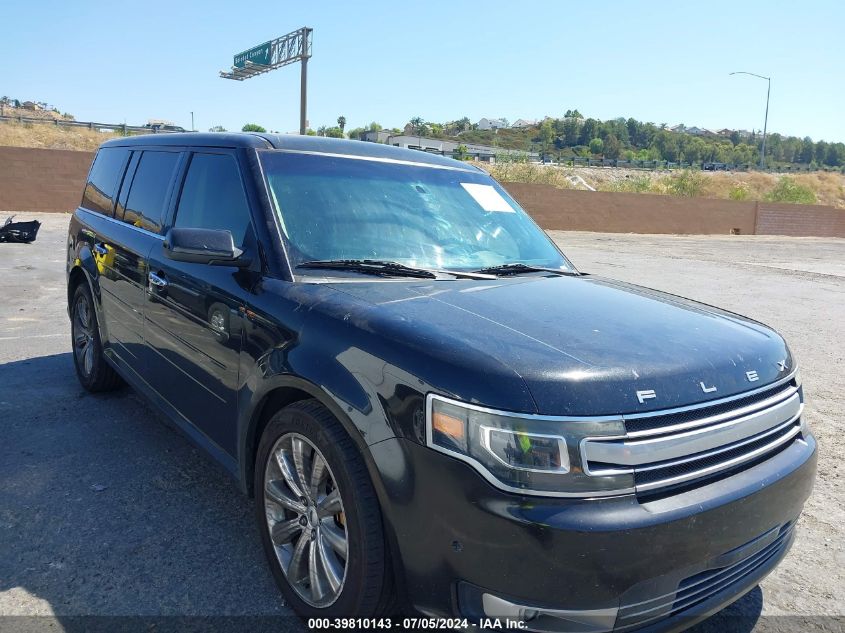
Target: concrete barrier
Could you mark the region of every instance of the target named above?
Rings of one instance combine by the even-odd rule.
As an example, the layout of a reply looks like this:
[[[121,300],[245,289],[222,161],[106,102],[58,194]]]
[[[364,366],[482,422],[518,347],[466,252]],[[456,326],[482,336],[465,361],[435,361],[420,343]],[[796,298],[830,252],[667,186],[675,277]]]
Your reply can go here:
[[[544,229],[555,230],[673,234],[757,234],[830,237],[845,237],[845,211],[826,206],[779,204],[627,193],[597,192],[558,189],[549,185],[504,182],[504,186]],[[78,206],[93,152],[7,147],[0,147],[0,212],[46,211],[51,212],[70,212]]]

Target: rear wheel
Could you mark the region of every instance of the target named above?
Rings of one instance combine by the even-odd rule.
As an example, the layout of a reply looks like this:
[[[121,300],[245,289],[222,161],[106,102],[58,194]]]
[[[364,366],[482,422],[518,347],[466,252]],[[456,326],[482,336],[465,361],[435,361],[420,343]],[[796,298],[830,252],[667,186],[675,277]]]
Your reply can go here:
[[[114,390],[123,384],[122,380],[115,370],[110,366],[103,356],[98,324],[91,294],[87,284],[81,282],[74,291],[71,306],[71,328],[74,364],[79,381],[86,390],[93,392],[100,392]]]
[[[349,436],[332,414],[314,399],[295,403],[281,410],[270,420],[259,445],[255,475],[257,518],[265,551],[274,576],[289,605],[303,617],[368,617],[377,615],[389,589],[384,581],[387,569],[386,552],[380,509],[363,460]]]

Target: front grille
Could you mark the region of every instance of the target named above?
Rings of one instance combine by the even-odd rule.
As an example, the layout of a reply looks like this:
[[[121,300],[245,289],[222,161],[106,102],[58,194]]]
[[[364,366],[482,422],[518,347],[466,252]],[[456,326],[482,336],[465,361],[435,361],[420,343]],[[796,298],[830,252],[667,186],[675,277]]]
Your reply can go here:
[[[775,541],[771,543],[758,552],[741,561],[725,567],[700,573],[686,579],[680,583],[671,611],[669,615],[675,615],[699,604],[733,584],[738,583],[752,575],[778,557],[788,547],[793,525],[789,524],[783,528]]]
[[[617,630],[637,628],[652,622],[676,616],[682,617],[686,612],[732,586],[736,586],[738,593],[759,571],[768,570],[783,555],[789,546],[794,524],[790,522],[779,528],[775,539],[760,549],[731,564],[718,567],[694,574],[681,581],[674,592],[632,604],[623,605],[619,613],[617,624]]]
[[[707,418],[759,403],[788,389],[796,387],[794,379],[786,383],[767,388],[747,396],[743,396],[716,404],[703,403],[700,407],[692,408],[677,412],[646,414],[641,417],[636,417],[627,416],[626,421],[626,430],[630,433],[646,432],[688,423],[703,418]]]
[[[627,473],[633,475],[635,491],[641,499],[676,493],[717,480],[770,458],[789,447],[801,434],[801,415],[803,407],[800,387],[791,379],[774,386],[718,403],[669,412],[623,417],[626,433],[624,437],[587,439],[582,445],[583,459],[588,472],[593,475],[617,475]]]
[[[680,462],[658,462],[634,471],[635,485],[640,487],[662,481],[683,478],[691,473],[707,472],[713,467],[732,462],[741,457],[763,450],[766,457],[778,448],[786,445],[785,441],[795,436],[800,429],[798,420],[778,429],[773,433],[768,432],[737,444],[724,446],[721,450],[714,452],[708,452],[698,455],[692,455]],[[771,447],[771,451],[765,449]]]

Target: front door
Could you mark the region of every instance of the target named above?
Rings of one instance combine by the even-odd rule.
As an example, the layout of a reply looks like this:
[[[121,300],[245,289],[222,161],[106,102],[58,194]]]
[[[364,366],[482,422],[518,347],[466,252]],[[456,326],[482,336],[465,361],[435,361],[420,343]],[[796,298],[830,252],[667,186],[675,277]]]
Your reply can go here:
[[[154,365],[148,373],[155,389],[183,418],[226,453],[235,455],[239,355],[242,341],[241,308],[253,282],[252,274],[233,266],[218,266],[174,261],[164,256],[162,244],[154,246],[149,258],[149,280],[145,310],[145,337]],[[235,245],[255,255],[255,240],[248,203],[235,153],[222,150],[209,150],[191,154],[177,202],[172,226],[182,228],[226,229],[232,233]]]

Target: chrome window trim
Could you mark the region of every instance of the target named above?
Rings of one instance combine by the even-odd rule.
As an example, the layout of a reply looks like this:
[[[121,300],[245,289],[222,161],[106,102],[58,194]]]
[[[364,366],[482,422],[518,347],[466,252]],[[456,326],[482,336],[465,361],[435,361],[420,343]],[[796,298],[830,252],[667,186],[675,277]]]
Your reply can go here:
[[[155,238],[162,241],[165,239],[162,235],[133,225],[128,223],[102,214],[88,209],[84,207],[79,207],[76,212],[83,212],[94,216],[100,219],[106,220],[117,225],[129,228]]]
[[[433,403],[436,400],[452,405],[490,414],[533,420],[573,422],[585,421],[584,418],[553,416],[548,416],[501,411],[477,405],[470,404],[429,392],[426,396],[425,419],[426,446],[436,451],[457,459],[472,466],[488,483],[501,490],[523,496],[588,499],[620,496],[632,494],[636,491],[634,487],[600,491],[571,492],[553,491],[538,491],[511,486],[501,481],[482,464],[470,456],[436,445],[433,441],[432,421]],[[621,416],[600,416],[591,418],[588,421],[608,421],[621,422]]]

